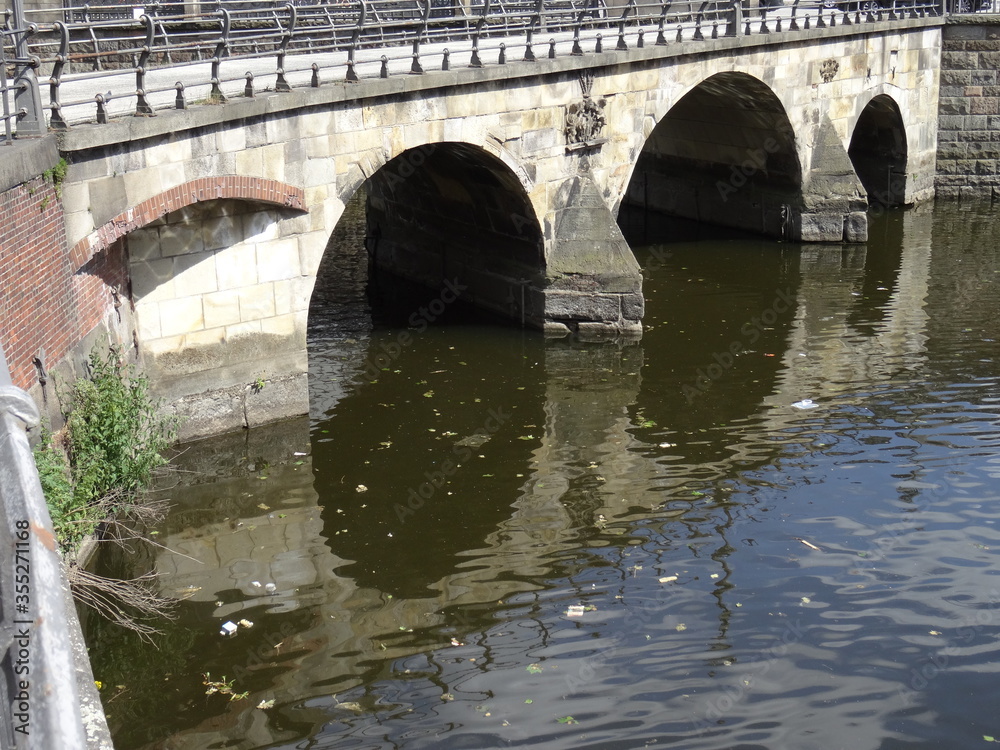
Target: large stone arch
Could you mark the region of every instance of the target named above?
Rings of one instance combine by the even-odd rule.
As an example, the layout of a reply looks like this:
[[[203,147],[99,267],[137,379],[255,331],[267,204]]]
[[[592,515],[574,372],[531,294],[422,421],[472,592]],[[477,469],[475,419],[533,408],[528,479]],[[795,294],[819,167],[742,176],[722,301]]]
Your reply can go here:
[[[907,203],[907,165],[909,153],[907,131],[899,105],[892,97],[886,94],[877,94],[867,102],[857,118],[852,129],[848,153],[856,172],[864,187],[871,205],[895,206]]]
[[[646,139],[631,172],[622,201],[624,206],[754,231],[773,236],[788,236],[793,216],[802,209],[803,170],[799,160],[795,133],[781,100],[764,82],[746,73],[734,71],[717,73],[688,88],[659,118]]]
[[[497,156],[483,148],[460,142],[438,142],[407,149],[380,167],[365,183],[367,198],[367,247],[372,267],[436,289],[447,283],[461,289],[462,299],[523,324],[540,327],[544,317],[543,291],[545,274],[544,244],[541,226],[526,189],[525,180]]]

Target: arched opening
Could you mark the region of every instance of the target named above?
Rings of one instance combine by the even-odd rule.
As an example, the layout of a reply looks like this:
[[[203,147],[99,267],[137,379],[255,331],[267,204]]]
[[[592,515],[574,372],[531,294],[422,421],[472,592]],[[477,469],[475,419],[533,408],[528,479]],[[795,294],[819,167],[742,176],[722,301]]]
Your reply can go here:
[[[857,174],[868,195],[869,204],[890,207],[905,204],[907,149],[905,130],[899,109],[894,100],[884,94],[875,97],[867,104],[859,117],[852,136],[848,153]]]
[[[520,179],[502,160],[477,147],[457,142],[414,147],[387,163],[353,193],[331,236],[317,271],[309,306],[308,333],[311,414],[326,415],[345,395],[345,385],[357,379],[372,381],[400,357],[414,337],[432,326],[489,320],[541,327],[544,313],[544,251],[540,226]]]
[[[406,151],[386,164],[366,182],[366,244],[370,268],[378,274],[379,283],[391,285],[393,277],[441,291],[460,289],[461,300],[522,325],[541,325],[543,310],[540,290],[544,285],[544,255],[542,235],[534,210],[518,177],[501,160],[479,148],[461,143],[431,144]]]
[[[779,237],[786,236],[791,219],[802,207],[801,170],[793,132],[786,113],[776,95],[762,82],[743,73],[722,73],[708,78],[683,97],[656,126],[643,147],[625,195],[619,221],[627,235],[642,232],[649,241],[663,238],[649,233],[654,215],[678,217]]]

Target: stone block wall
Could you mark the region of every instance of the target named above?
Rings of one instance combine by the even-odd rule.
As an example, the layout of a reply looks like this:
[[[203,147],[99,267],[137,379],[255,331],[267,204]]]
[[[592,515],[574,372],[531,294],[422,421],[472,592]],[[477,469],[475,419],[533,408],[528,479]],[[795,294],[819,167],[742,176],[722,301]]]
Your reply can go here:
[[[936,192],[939,197],[953,198],[960,197],[993,199],[1000,198],[1000,82],[1000,15],[978,16],[952,16],[943,30],[937,161]]]

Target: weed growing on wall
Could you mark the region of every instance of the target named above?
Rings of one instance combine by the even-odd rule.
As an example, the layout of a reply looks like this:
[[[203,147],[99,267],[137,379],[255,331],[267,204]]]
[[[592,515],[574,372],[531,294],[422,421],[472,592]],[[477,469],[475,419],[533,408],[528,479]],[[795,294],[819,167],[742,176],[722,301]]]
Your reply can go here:
[[[102,528],[98,537],[121,542],[139,537],[132,527],[156,520],[163,512],[162,504],[145,502],[141,496],[152,482],[154,471],[168,462],[164,455],[174,436],[174,422],[160,415],[150,394],[148,380],[125,360],[120,348],[112,346],[105,351],[96,346],[89,356],[89,376],[75,381],[65,399],[69,412],[61,441],[47,434],[33,454],[58,541],[68,560],[73,558],[82,541]],[[77,599],[99,610],[110,619],[145,636],[158,631],[143,620],[165,616],[170,604],[152,593],[150,575],[128,580],[102,578],[70,564],[65,569]]]
[[[88,357],[90,376],[76,380],[68,395],[69,411],[62,451],[50,435],[35,452],[35,458],[57,536],[63,549],[71,552],[103,520],[134,505],[139,494],[150,485],[154,470],[167,462],[163,454],[174,434],[173,423],[160,415],[150,395],[148,380],[125,361],[119,348],[112,346],[105,353],[96,347]]]

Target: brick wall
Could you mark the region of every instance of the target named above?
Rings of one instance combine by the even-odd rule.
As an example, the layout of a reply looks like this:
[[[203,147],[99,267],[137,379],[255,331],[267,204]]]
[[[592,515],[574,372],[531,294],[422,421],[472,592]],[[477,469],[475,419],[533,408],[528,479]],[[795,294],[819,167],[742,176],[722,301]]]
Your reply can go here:
[[[0,192],[0,332],[14,385],[30,391],[39,383],[38,372],[32,360],[39,356],[47,369],[52,369],[74,354],[85,354],[79,351],[81,344],[115,312],[115,294],[128,305],[123,245],[121,241],[95,256],[81,268],[74,269],[67,247],[61,200],[52,182],[39,176]]]
[[[936,187],[937,195],[941,197],[973,197],[989,199],[1000,198],[1000,81],[997,74],[1000,67],[1000,18],[993,16],[952,16],[943,30]]]

